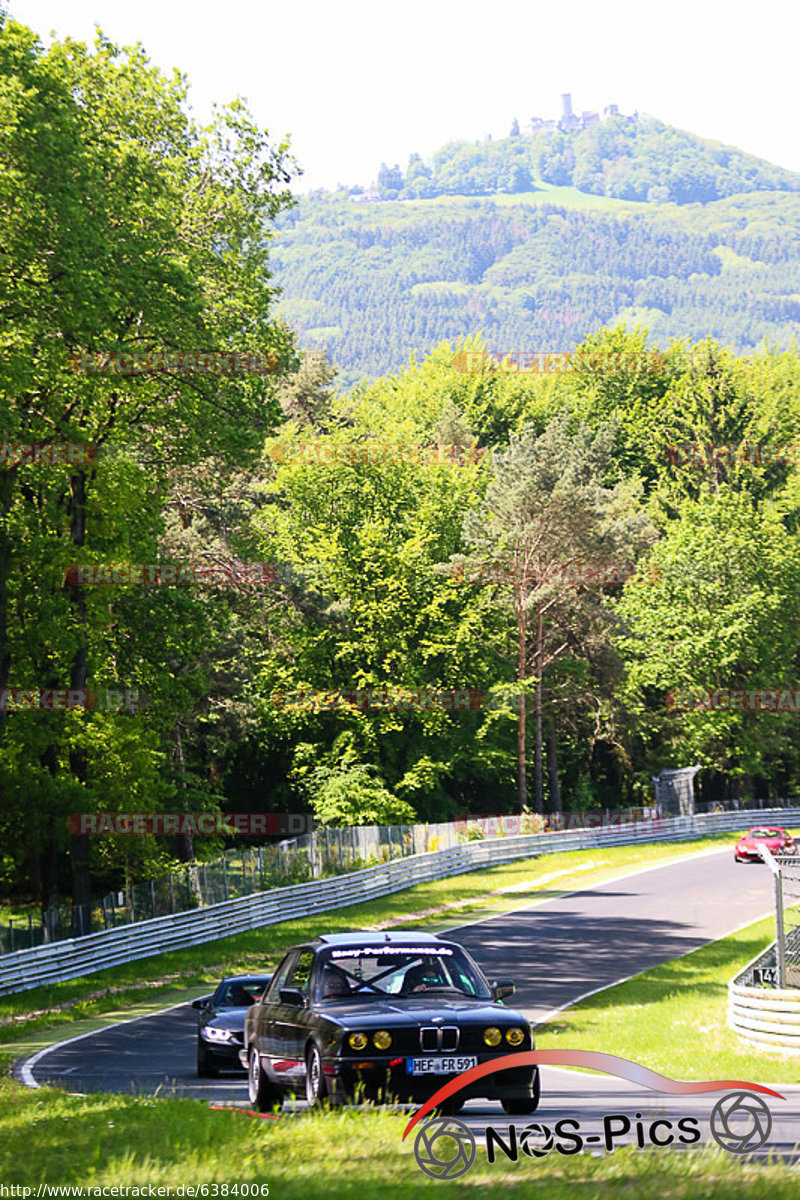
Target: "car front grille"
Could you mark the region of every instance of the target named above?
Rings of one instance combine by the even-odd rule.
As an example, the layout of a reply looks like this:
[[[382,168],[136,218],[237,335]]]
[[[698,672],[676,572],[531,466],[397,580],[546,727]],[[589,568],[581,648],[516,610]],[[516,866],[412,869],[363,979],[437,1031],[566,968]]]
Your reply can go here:
[[[458,1048],[460,1037],[460,1029],[456,1026],[433,1026],[420,1028],[420,1049],[426,1053],[436,1053],[453,1052]]]

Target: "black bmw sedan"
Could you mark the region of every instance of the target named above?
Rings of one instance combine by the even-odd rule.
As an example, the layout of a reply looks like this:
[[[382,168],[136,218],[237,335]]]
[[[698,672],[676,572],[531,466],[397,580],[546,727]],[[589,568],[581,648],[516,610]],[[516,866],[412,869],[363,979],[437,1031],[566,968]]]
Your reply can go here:
[[[239,1053],[242,1048],[245,1017],[248,1008],[260,999],[271,979],[271,975],[223,977],[213,994],[194,1001],[192,1007],[199,1010],[197,1044],[197,1074],[201,1077],[215,1076],[220,1069],[241,1070]]]
[[[523,1015],[501,1003],[515,988],[509,980],[489,983],[473,959],[454,942],[414,930],[326,935],[288,951],[260,1002],[247,1009],[241,1063],[248,1069],[250,1101],[261,1112],[278,1104],[286,1093],[303,1094],[311,1106],[362,1098],[422,1102],[455,1076],[501,1055],[533,1049],[532,1031]],[[524,1065],[489,1074],[463,1088],[445,1107],[456,1112],[466,1099],[477,1096],[500,1100],[507,1114],[532,1113],[538,1105],[540,1088],[538,1068]]]

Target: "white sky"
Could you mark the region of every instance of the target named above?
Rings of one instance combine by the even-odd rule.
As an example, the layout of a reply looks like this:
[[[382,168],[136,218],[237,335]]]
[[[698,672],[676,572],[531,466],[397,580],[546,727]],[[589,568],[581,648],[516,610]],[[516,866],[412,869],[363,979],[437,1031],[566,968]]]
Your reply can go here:
[[[295,189],[372,182],[382,160],[405,167],[412,150],[426,157],[447,139],[505,136],[515,115],[523,126],[531,115],[558,116],[561,92],[571,91],[575,111],[617,103],[622,112],[642,111],[684,129],[734,145],[799,172],[797,47],[800,42],[800,4],[789,0],[673,0],[658,4],[643,0],[489,0],[213,0],[0,0],[46,41],[50,32],[91,41],[95,24],[119,44],[141,42],[158,67],[177,67],[190,78],[193,108],[204,119],[213,105],[243,95],[255,116],[277,138],[287,132],[305,173]]]

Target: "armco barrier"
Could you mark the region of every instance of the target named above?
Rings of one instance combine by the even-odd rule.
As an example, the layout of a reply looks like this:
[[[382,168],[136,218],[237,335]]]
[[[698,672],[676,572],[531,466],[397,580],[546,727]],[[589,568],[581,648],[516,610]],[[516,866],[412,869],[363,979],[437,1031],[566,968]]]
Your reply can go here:
[[[316,912],[344,907],[403,890],[416,884],[540,854],[651,841],[678,841],[742,828],[752,815],[741,811],[670,818],[621,825],[608,832],[601,829],[504,837],[466,843],[449,849],[410,856],[351,873],[253,894],[200,909],[157,918],[123,927],[0,956],[0,994],[25,990],[44,984],[72,979],[124,963],[195,945]],[[800,822],[800,807],[758,811],[758,822],[774,820],[786,825]]]
[[[800,987],[777,988],[768,985],[760,987],[748,985],[754,970],[774,971],[776,958],[774,943],[746,966],[728,986],[728,1026],[749,1044],[762,1049],[800,1052]]]

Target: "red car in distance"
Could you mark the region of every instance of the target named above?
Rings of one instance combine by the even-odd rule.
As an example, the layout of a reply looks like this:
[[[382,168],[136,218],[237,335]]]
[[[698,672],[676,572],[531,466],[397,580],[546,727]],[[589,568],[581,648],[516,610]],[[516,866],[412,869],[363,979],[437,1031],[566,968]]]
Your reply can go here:
[[[737,842],[734,852],[734,859],[736,863],[750,861],[762,862],[763,860],[759,851],[759,846],[766,846],[773,855],[784,854],[792,854],[796,852],[795,840],[788,831],[780,827],[764,826],[755,826]]]

